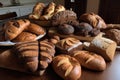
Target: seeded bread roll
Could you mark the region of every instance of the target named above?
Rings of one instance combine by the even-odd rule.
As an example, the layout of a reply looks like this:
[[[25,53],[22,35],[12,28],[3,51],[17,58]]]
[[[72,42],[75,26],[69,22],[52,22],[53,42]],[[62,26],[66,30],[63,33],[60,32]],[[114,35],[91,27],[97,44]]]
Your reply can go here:
[[[31,41],[35,41],[35,40],[37,36],[34,34],[27,32],[23,32],[19,34],[16,38],[11,41],[16,42],[22,42]]]
[[[43,75],[44,73],[44,72],[48,66],[50,64],[55,53],[54,45],[46,41],[42,41],[38,42],[39,41],[35,41],[33,42],[27,42],[19,44],[16,44],[15,46],[15,50],[17,55],[21,62],[19,63],[22,65],[23,65],[27,72],[38,73],[39,75]]]
[[[74,51],[72,54],[72,56],[78,60],[81,65],[82,66],[89,69],[97,71],[102,71],[106,69],[106,65],[105,61],[101,56],[96,54],[92,52],[84,51]]]
[[[4,25],[5,29],[5,39],[8,40],[13,40],[15,38],[24,30],[30,25],[30,21],[26,19],[21,19],[17,20],[5,22],[7,23]]]
[[[53,58],[52,66],[55,72],[61,77],[65,80],[78,80],[80,78],[81,74],[81,67],[78,61],[74,58],[67,55],[59,55]]]
[[[55,26],[61,25],[67,23],[71,23],[69,22],[73,21],[77,19],[77,16],[75,12],[68,10],[64,10],[66,11],[62,11],[53,15],[51,19],[52,25]]]

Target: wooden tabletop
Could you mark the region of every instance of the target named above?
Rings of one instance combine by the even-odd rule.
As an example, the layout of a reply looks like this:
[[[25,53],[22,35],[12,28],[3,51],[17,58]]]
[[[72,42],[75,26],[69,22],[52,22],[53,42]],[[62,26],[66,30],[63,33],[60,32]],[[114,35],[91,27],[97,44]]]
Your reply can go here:
[[[82,74],[79,80],[120,80],[120,52],[116,52],[114,59],[112,62],[108,62],[107,65],[107,67],[105,71],[101,72],[97,72],[85,69],[82,68]],[[58,76],[53,70],[50,64],[46,71],[44,75],[42,76],[37,76],[30,74],[25,73],[11,70],[2,68],[0,68],[0,80],[64,80]]]

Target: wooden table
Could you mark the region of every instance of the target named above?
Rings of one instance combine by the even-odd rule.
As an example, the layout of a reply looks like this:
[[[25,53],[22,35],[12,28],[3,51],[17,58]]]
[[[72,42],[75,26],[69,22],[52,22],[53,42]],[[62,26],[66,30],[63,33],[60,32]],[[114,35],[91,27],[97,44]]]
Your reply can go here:
[[[89,71],[91,70],[83,69],[82,67],[82,74],[80,79],[78,80],[120,80],[120,52],[116,52],[114,59],[112,62],[107,63],[107,67],[105,71],[101,72]],[[44,75],[42,76],[37,76],[33,75],[20,72],[7,69],[1,68],[0,69],[0,80],[64,80],[58,76],[53,70],[50,64]],[[1,46],[0,48],[1,50]]]

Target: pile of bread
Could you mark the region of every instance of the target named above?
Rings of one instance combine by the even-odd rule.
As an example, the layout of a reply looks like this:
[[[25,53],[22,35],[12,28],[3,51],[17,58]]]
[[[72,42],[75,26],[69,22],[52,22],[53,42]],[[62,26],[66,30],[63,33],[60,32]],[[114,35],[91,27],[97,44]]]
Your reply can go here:
[[[36,24],[32,23],[27,19],[21,19],[17,20],[10,20],[6,22],[2,27],[1,25],[0,32],[1,30],[0,35],[0,41],[9,41],[18,42],[33,41],[37,40],[37,37],[41,35],[44,35],[46,33],[44,29],[40,26]]]
[[[64,6],[60,5],[56,5],[56,4],[52,2],[47,5],[46,5],[43,3],[38,2],[34,7],[32,12],[29,16],[30,19],[36,19],[43,20],[47,20],[51,19],[52,16],[57,13],[62,11],[66,11],[65,10]]]
[[[33,37],[33,34],[37,35],[42,35],[45,33],[48,35],[41,40],[35,40],[35,38],[30,41],[32,39],[27,39],[30,42],[19,43],[15,44],[13,48],[13,52],[11,53],[15,53],[15,58],[16,56],[19,60],[19,65],[20,63],[23,69],[23,72],[28,72],[43,75],[46,69],[49,65],[50,64],[52,64],[52,67],[56,73],[64,79],[67,80],[78,80],[80,77],[82,73],[81,72],[82,67],[95,71],[102,71],[106,69],[106,63],[113,60],[114,58],[115,53],[117,45],[117,42],[107,38],[103,37],[102,36],[101,31],[104,31],[108,29],[108,27],[102,18],[96,14],[92,13],[86,13],[82,15],[81,15],[79,19],[77,19],[77,14],[73,11],[67,10],[62,6],[61,5],[57,6],[52,2],[46,6],[42,3],[37,3],[33,9],[33,13],[29,15],[29,18],[43,20],[50,20],[52,24],[51,26],[55,28],[57,32],[58,33],[62,35],[67,35],[67,37],[66,38],[62,38],[56,34],[52,35],[49,36],[49,33],[45,32],[45,31],[44,29],[36,24],[30,22],[29,20],[23,19],[12,21],[8,21],[4,26],[2,30],[4,34],[3,38],[1,39],[16,41],[20,42],[19,41],[20,38],[23,38],[28,35],[28,32],[30,32],[30,37]],[[88,37],[94,36],[94,37],[90,42],[86,42],[76,38],[70,37],[68,36],[72,34],[80,36]],[[48,32],[50,28],[51,30],[51,27],[49,27]]]

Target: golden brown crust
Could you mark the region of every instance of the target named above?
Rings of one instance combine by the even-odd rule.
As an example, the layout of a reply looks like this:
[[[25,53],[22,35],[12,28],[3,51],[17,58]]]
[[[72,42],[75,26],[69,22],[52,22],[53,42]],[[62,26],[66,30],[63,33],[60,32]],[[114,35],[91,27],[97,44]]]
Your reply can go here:
[[[99,16],[96,14],[92,12],[93,13],[86,13],[80,16],[80,21],[89,23],[91,25],[95,28],[99,28],[100,29],[108,27],[107,26],[103,19]]]
[[[19,34],[16,38],[11,41],[16,42],[22,42],[31,41],[35,41],[35,40],[37,36],[34,34],[27,32],[23,32]]]
[[[30,26],[27,26],[29,27],[25,30],[27,31],[37,35],[38,37],[38,35],[42,35],[45,34],[45,30],[40,26],[36,24],[32,23],[31,22]]]
[[[105,61],[101,56],[96,54],[92,52],[86,51],[74,51],[73,55],[72,53],[71,55],[78,60],[80,64],[86,68],[93,70],[100,71],[102,71],[106,69],[106,65]]]
[[[45,10],[43,14],[45,15],[40,16],[40,20],[48,20],[52,17],[54,13],[55,7],[56,6],[55,3],[51,2],[52,3],[49,3],[47,7],[46,6]]]
[[[76,47],[78,47],[79,45],[80,41],[78,39],[69,37],[64,39],[63,39],[59,41],[56,45],[56,47],[62,50],[66,50],[69,51]],[[77,44],[78,46],[76,46]],[[81,44],[80,43],[80,45],[81,45]],[[72,47],[73,47],[74,48],[72,48]],[[75,46],[75,47],[74,47],[74,46]]]
[[[74,58],[67,55],[59,55],[53,58],[52,66],[55,72],[64,79],[67,80],[76,80],[80,78],[81,74],[81,67],[78,61]]]
[[[64,6],[60,5],[56,5],[54,13],[55,13],[55,14],[59,12],[64,11],[66,10]]]
[[[32,14],[29,15],[29,18],[32,19],[39,19],[43,12],[44,7],[45,9],[45,4],[43,3],[38,2],[38,4],[37,2],[33,9]]]
[[[42,72],[41,76],[42,75],[48,66],[52,61],[52,59],[55,53],[54,45],[46,41],[42,41],[38,42],[39,41],[34,41],[32,42],[25,42],[20,44],[20,43],[15,45],[15,50],[16,54],[20,60],[21,62],[19,63],[23,63],[20,65],[24,64],[25,69],[27,69],[27,71],[34,72],[40,72],[40,73]],[[47,51],[48,50],[50,51]]]
[[[20,20],[9,21],[4,25],[6,29],[5,32],[5,39],[8,40],[12,40],[18,36],[22,31],[30,25],[30,21],[26,19],[18,19]]]

